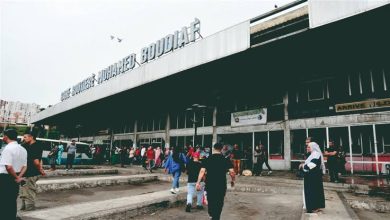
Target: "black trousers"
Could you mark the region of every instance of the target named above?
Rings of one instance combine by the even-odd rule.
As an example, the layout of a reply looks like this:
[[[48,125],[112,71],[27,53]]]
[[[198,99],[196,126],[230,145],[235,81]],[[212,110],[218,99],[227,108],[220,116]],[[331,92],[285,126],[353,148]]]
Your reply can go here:
[[[330,180],[331,182],[338,181],[338,169],[337,165],[338,165],[336,160],[332,158],[329,158],[327,163],[329,171]]]
[[[14,220],[16,219],[17,209],[17,199],[19,192],[19,184],[15,182],[15,178],[8,174],[0,174],[0,218],[6,220]]]
[[[226,193],[226,189],[207,189],[208,210],[208,214],[212,217],[212,220],[219,220],[220,218],[224,203],[224,198]]]
[[[329,171],[330,181],[332,182],[340,180],[338,178],[338,170],[336,165],[333,164],[329,166]]]
[[[66,168],[67,170],[69,166],[71,169],[74,161],[75,155],[75,154],[67,154],[67,159]]]
[[[265,163],[269,171],[273,171],[272,170],[268,163],[268,160],[260,160],[259,171],[260,175],[263,169],[263,164]]]

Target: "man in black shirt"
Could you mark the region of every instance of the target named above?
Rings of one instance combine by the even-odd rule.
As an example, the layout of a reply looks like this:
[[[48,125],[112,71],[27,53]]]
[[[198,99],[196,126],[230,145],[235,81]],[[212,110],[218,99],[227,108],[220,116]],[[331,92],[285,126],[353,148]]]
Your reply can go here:
[[[196,185],[196,187],[199,191],[201,188],[200,182],[207,171],[206,182],[205,180],[208,203],[208,212],[210,216],[213,220],[219,220],[222,210],[227,187],[226,173],[228,170],[231,177],[231,186],[234,186],[235,176],[232,164],[228,159],[224,158],[221,153],[222,145],[218,143],[214,144],[213,154],[209,158],[202,162],[202,167],[199,173],[198,179]]]
[[[187,166],[186,165],[188,177],[187,190],[187,201],[186,212],[190,212],[191,211],[193,196],[196,193],[197,197],[197,209],[203,209],[202,203],[203,191],[204,193],[203,187],[199,190],[196,192],[196,184],[199,173],[201,169],[201,164],[199,160],[200,156],[199,152],[194,152],[190,155],[193,159],[194,160],[190,160]]]
[[[43,148],[39,143],[35,141],[36,135],[32,132],[28,132],[24,134],[23,140],[25,148],[27,152],[27,170],[24,176],[26,179],[26,183],[21,186],[21,190],[20,197],[22,201],[22,205],[21,210],[31,211],[35,209],[35,203],[37,190],[37,186],[36,182],[38,181],[40,175],[44,176],[45,173],[42,167],[41,163]]]
[[[326,149],[324,155],[325,156],[327,156],[327,163],[329,171],[330,181],[331,182],[339,182],[338,176],[337,165],[337,148],[335,148],[334,143],[331,139],[329,142],[329,148]]]

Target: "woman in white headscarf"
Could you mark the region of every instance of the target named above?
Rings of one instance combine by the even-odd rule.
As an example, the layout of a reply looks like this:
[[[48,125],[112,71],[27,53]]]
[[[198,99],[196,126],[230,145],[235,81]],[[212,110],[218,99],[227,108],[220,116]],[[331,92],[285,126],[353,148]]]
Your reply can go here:
[[[320,211],[321,208],[325,208],[325,200],[323,186],[323,182],[322,177],[325,171],[325,168],[323,160],[323,156],[318,144],[314,142],[310,142],[307,146],[307,152],[311,154],[306,160],[304,164],[303,162],[299,167],[304,173],[304,182],[303,199],[304,207],[308,213],[316,212]]]

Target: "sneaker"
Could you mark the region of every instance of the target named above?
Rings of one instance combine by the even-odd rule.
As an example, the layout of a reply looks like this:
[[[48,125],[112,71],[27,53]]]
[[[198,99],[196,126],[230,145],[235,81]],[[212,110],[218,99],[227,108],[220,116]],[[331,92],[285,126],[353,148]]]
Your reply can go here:
[[[191,212],[191,204],[187,204],[186,207],[185,211],[187,212]]]
[[[195,207],[199,210],[203,210],[203,206],[202,205],[198,205]]]
[[[173,188],[169,191],[173,194],[176,194],[175,190]]]
[[[272,174],[272,171],[270,171],[269,170],[268,175]]]
[[[177,193],[180,191],[179,188],[176,188],[175,191]]]

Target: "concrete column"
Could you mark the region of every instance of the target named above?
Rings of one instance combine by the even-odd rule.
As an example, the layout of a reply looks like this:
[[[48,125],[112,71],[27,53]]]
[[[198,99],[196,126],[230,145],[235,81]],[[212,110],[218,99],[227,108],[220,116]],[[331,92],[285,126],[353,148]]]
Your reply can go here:
[[[348,128],[349,142],[349,146],[350,160],[351,174],[353,174],[353,164],[352,149],[352,142],[351,131],[351,127],[349,124]]]
[[[215,145],[213,144],[217,143],[218,139],[217,138],[217,108],[215,105],[213,112],[213,122],[212,127],[213,125],[212,141],[212,145]]]
[[[137,134],[138,120],[135,120],[134,123],[134,132],[133,143],[133,147],[137,147]]]
[[[168,112],[166,120],[165,135],[165,147],[170,147],[170,115]]]
[[[290,124],[288,114],[288,92],[286,92],[284,98],[283,96],[284,110],[284,156],[285,168],[286,170],[290,170],[291,168],[291,147],[290,128]]]
[[[378,156],[377,143],[376,130],[376,126],[377,125],[373,124],[373,132],[375,152],[375,159],[376,171],[377,175],[379,175],[379,171]]]

